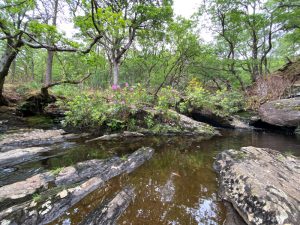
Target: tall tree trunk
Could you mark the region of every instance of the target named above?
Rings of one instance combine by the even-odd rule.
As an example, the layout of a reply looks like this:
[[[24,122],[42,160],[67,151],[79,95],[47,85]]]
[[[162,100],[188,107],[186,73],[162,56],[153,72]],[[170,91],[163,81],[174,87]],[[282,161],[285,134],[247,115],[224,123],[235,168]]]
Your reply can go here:
[[[11,79],[13,83],[15,81],[16,71],[16,60],[13,60],[11,68],[11,74],[12,78]]]
[[[44,85],[47,86],[50,84],[51,84],[52,80],[52,68],[53,62],[54,52],[49,50],[47,50],[48,55],[47,56],[46,68],[45,77]]]
[[[34,70],[34,59],[32,55],[31,60],[31,78],[34,82],[35,77]]]
[[[113,61],[113,85],[118,85],[119,71],[120,65],[121,64],[115,61]]]
[[[8,74],[10,67],[12,63],[16,57],[18,53],[18,48],[19,46],[14,49],[12,46],[12,43],[8,43],[6,46],[6,47],[5,51],[0,60],[0,106],[3,105],[8,105],[9,102],[5,99],[3,95],[3,91],[5,79]]]
[[[256,31],[253,28],[253,32],[252,37],[253,38],[252,43],[252,81],[255,82],[257,78],[258,78],[260,74],[259,72],[258,57],[258,43]]]
[[[47,57],[47,61],[45,74],[45,78],[44,85],[47,86],[52,83],[52,74],[53,62],[54,52],[49,50],[47,50],[48,55]],[[53,20],[52,25],[55,26],[56,26],[57,21],[58,5],[58,0],[54,0],[54,5]]]

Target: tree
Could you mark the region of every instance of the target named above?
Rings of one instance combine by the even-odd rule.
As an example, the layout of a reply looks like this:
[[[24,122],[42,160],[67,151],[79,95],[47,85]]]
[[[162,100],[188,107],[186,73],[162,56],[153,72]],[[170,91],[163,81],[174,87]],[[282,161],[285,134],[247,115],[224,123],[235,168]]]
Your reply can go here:
[[[50,84],[52,81],[52,75],[53,59],[55,51],[47,50],[47,62],[46,67],[44,84],[45,86],[50,85]],[[59,1],[57,0],[50,0],[52,1],[43,2],[43,5],[44,3],[46,7],[44,7],[45,9],[50,8],[51,12],[52,11],[51,15],[52,21],[52,26],[56,26],[57,22],[58,10]],[[51,40],[49,40],[50,43],[48,44],[52,45]],[[51,6],[48,8],[47,6]]]
[[[12,63],[15,59],[20,49],[24,44],[21,37],[25,34],[21,31],[26,29],[28,25],[29,21],[28,19],[29,15],[29,11],[33,9],[34,3],[33,1],[21,1],[17,0],[15,1],[10,1],[0,5],[1,12],[0,19],[0,25],[1,33],[0,40],[5,41],[4,53],[2,55],[0,61],[0,105],[8,105],[8,101],[4,98],[2,94],[3,92],[3,88],[6,76],[8,75],[9,69]]]
[[[229,69],[234,76],[239,79],[236,73],[236,62],[243,60],[244,63],[240,64],[241,68],[249,73],[253,82],[258,78],[269,72],[268,56],[273,47],[273,43],[277,33],[280,29],[280,25],[276,23],[276,16],[273,2],[263,2],[259,0],[245,0],[239,1],[217,0],[211,0],[208,5],[208,12],[212,19],[214,28],[218,33],[218,38],[225,41],[228,45],[229,52],[227,58],[230,62]]]
[[[106,1],[98,0],[93,0],[89,11],[86,10],[86,14],[81,20],[77,20],[77,25],[89,35],[93,32],[89,30],[92,26],[88,26],[86,21],[89,17],[92,21],[91,25],[94,27],[94,32],[104,37],[97,42],[104,48],[110,64],[114,85],[118,85],[118,81],[120,72],[120,66],[125,54],[131,47],[134,41],[141,31],[149,29],[159,29],[163,23],[171,18],[172,15],[171,0],[138,0],[134,1],[126,0]],[[84,7],[89,9],[89,5]]]
[[[94,45],[101,37],[98,35],[94,37],[90,45],[85,50],[81,50],[79,45],[64,39],[61,34],[58,33],[56,27],[44,24],[40,16],[35,14],[36,2],[33,0],[12,0],[8,1],[0,2],[1,15],[0,13],[0,40],[5,42],[5,48],[0,60],[0,105],[7,105],[8,101],[3,97],[3,88],[6,76],[8,75],[9,69],[12,63],[23,46],[26,45],[35,49],[40,49],[42,48],[51,51],[80,52],[85,53],[89,52]],[[47,41],[51,37],[53,42],[50,45]]]

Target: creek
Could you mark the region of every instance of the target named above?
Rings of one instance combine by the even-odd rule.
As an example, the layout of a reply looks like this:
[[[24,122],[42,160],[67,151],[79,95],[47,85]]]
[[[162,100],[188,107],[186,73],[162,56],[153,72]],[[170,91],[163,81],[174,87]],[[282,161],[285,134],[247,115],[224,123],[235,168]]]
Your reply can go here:
[[[74,142],[67,142],[54,146],[54,151],[44,153],[44,159],[21,164],[13,168],[0,171],[0,186],[24,179],[42,171],[51,170],[72,165],[79,162],[91,159],[102,159],[116,155],[126,158],[127,154],[131,153],[143,146],[153,147],[155,151],[153,158],[130,174],[121,175],[109,181],[105,187],[91,193],[50,224],[78,224],[92,211],[100,204],[104,202],[125,186],[130,185],[134,187],[136,195],[135,199],[119,219],[117,224],[219,224],[223,224],[226,213],[223,203],[217,197],[217,178],[212,166],[215,157],[218,152],[228,149],[238,149],[243,146],[250,146],[272,148],[287,154],[300,155],[300,137],[295,135],[287,135],[263,131],[245,130],[220,130],[222,136],[216,136],[208,140],[191,136],[167,136],[153,137],[131,138],[120,140],[85,143],[84,139]]]

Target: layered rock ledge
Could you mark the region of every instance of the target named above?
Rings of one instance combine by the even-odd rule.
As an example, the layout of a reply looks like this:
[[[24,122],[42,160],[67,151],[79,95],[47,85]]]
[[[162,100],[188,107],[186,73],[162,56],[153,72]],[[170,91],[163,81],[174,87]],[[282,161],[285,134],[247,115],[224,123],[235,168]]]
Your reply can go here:
[[[9,133],[2,136],[0,142],[0,152],[3,152],[18,148],[23,148],[35,146],[40,145],[46,145],[63,142],[65,141],[82,137],[87,136],[87,134],[69,134],[65,132],[65,131],[61,129],[51,130],[35,129],[31,129],[33,130],[19,130],[19,132],[15,133]]]
[[[234,208],[244,220],[248,224],[270,225],[283,224],[299,224],[300,218],[300,160],[293,156],[286,156],[276,151],[270,149],[250,147],[244,147],[239,150],[228,150],[218,154],[217,158],[214,164],[214,168],[219,174],[220,197],[224,200],[230,202]]]
[[[25,180],[4,186],[0,188],[0,220],[5,224],[46,224],[51,222],[60,216],[71,207],[93,191],[104,186],[107,181],[114,177],[124,173],[130,173],[152,157],[154,150],[150,148],[142,148],[125,158],[115,157],[103,160],[91,160],[79,163],[73,166],[63,168],[57,173],[51,171],[35,175]],[[118,217],[119,212],[126,208],[131,200],[132,195],[132,191],[128,191],[124,194],[122,191],[115,201],[121,203],[113,209],[117,211],[114,217],[110,217],[112,212],[109,212],[109,215],[103,215],[103,220],[110,220]],[[120,195],[125,198],[119,198]]]

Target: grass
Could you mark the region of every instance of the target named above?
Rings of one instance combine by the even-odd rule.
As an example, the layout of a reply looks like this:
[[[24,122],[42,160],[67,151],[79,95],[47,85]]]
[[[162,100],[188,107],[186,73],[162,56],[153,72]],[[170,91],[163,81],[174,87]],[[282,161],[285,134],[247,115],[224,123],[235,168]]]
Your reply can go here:
[[[125,161],[129,158],[128,157],[127,155],[123,155],[119,158],[123,161]]]
[[[289,150],[286,151],[282,154],[287,157],[288,156],[293,156],[293,151],[289,149]]]
[[[33,201],[37,203],[42,201],[42,197],[41,194],[37,193],[33,194],[33,198],[32,196]]]
[[[57,168],[56,168],[50,171],[52,175],[56,176],[62,171],[64,167],[59,167]]]

